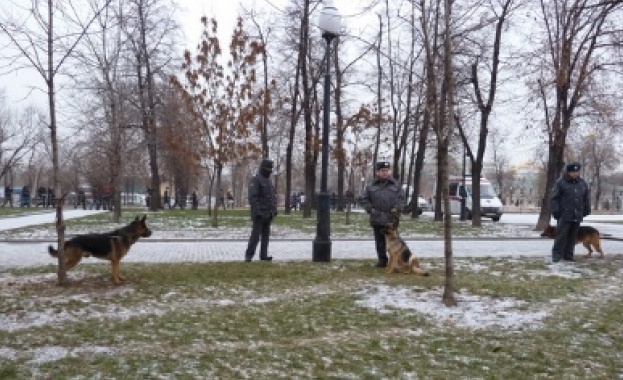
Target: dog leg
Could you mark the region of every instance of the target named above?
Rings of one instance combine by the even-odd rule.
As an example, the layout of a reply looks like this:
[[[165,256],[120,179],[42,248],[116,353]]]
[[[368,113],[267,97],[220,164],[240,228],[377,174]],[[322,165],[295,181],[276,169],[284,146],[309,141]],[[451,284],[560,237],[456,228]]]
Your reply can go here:
[[[592,251],[591,247],[590,242],[586,241],[584,243],[583,241],[583,246],[588,249],[588,252],[587,257],[591,257],[592,253]]]
[[[604,253],[602,249],[600,244],[600,240],[597,240],[594,245],[596,251],[600,253],[600,258],[604,259]]]
[[[405,263],[402,267],[402,273],[404,274],[408,274],[412,273],[412,270],[408,263]]]
[[[69,270],[76,266],[81,260],[83,256],[83,252],[79,249],[74,247],[67,248],[67,246],[64,253],[65,257],[65,265],[67,270]]]
[[[112,268],[112,280],[115,285],[120,285],[121,281],[121,278],[119,273],[120,271],[120,261],[112,258],[111,262]]]
[[[417,275],[425,276],[429,276],[429,273],[421,268],[420,265],[419,260],[415,257],[413,255],[409,261],[409,267],[411,270],[411,272]]]
[[[386,270],[386,274],[388,274],[388,275],[394,272],[396,263],[396,255],[392,254],[389,254],[389,258]]]

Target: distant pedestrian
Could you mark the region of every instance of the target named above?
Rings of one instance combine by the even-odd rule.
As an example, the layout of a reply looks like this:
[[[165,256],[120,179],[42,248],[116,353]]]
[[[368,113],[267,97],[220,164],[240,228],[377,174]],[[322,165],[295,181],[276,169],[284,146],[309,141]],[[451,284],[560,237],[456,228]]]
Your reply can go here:
[[[230,189],[229,191],[228,189],[227,194],[227,205],[230,209],[234,209],[234,197]]]
[[[151,204],[151,201],[153,193],[152,189],[148,187],[146,193],[145,204],[146,202],[146,207],[149,208]]]
[[[171,200],[170,196],[169,187],[166,187],[164,194],[164,208],[172,209],[171,208]]]
[[[195,191],[194,189],[191,196],[192,208],[193,210],[197,210],[198,208],[198,196],[196,188]]]
[[[179,206],[180,208],[181,210],[182,208],[180,201],[181,202],[180,196],[181,198],[181,193],[179,189],[177,188],[176,187],[174,198],[174,202],[172,206],[173,210],[174,209]]]
[[[552,251],[552,262],[559,262],[561,259],[567,261],[574,261],[574,250],[577,235],[580,224],[585,216],[589,215],[591,211],[590,204],[590,192],[587,184],[580,176],[581,164],[574,162],[567,165],[565,174],[557,181],[553,189],[550,201],[550,208],[553,216],[557,223],[556,235]]]
[[[6,185],[5,188],[5,198],[3,203],[3,207],[6,206],[7,203],[9,203],[10,207],[13,207],[13,189],[12,185]]]
[[[304,193],[302,192],[300,192],[299,199],[299,209],[302,209],[302,207],[305,207],[306,203],[306,197]]]
[[[44,187],[39,187],[37,190],[37,198],[38,198],[35,206],[49,207],[47,205],[47,189]]]
[[[55,207],[56,201],[54,191],[52,188],[48,187],[47,192],[47,203],[46,207]]]
[[[224,210],[226,209],[225,198],[225,194],[223,189],[221,188],[219,191],[219,203],[216,208],[220,207]]]
[[[330,198],[330,205],[331,209],[336,210],[337,208],[337,204],[338,198],[336,193],[334,192],[332,192]]]
[[[267,261],[271,261],[273,256],[268,256],[268,249],[271,223],[277,214],[276,200],[274,191],[274,187],[270,179],[273,168],[273,161],[268,159],[263,159],[256,175],[250,180],[248,198],[251,209],[251,216],[253,225],[251,234],[249,238],[248,245],[245,255],[245,261],[249,262],[253,259],[258,242],[261,238],[260,253],[260,260]]]
[[[86,209],[86,197],[85,193],[83,189],[79,189],[77,196],[77,205],[80,206],[80,204],[85,211]]]
[[[22,189],[20,203],[20,207],[30,207],[31,205],[31,195],[29,186],[23,186]]]

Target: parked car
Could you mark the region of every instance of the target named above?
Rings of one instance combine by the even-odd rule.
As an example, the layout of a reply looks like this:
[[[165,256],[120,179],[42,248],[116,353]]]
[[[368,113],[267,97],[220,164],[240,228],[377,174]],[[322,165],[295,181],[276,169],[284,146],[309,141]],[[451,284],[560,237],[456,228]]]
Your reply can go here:
[[[419,196],[418,198],[418,202],[419,214],[420,214],[424,211],[428,211],[430,210],[430,206],[426,200],[423,197]]]

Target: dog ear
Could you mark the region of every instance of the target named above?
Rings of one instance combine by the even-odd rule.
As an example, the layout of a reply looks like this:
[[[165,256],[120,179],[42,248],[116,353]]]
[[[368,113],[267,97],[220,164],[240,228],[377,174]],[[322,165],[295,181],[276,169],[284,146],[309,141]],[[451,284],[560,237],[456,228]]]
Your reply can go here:
[[[136,222],[139,221],[139,217],[137,216],[136,216],[134,221]]]
[[[141,222],[143,222],[144,223],[146,219],[146,215],[144,215],[141,220]]]

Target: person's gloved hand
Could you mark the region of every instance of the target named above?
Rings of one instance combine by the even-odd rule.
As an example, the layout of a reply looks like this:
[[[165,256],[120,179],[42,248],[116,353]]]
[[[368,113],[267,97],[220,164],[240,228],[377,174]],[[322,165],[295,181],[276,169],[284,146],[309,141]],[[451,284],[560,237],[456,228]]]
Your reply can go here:
[[[554,219],[556,220],[560,219],[561,215],[560,216],[560,212],[555,212],[552,214]]]

